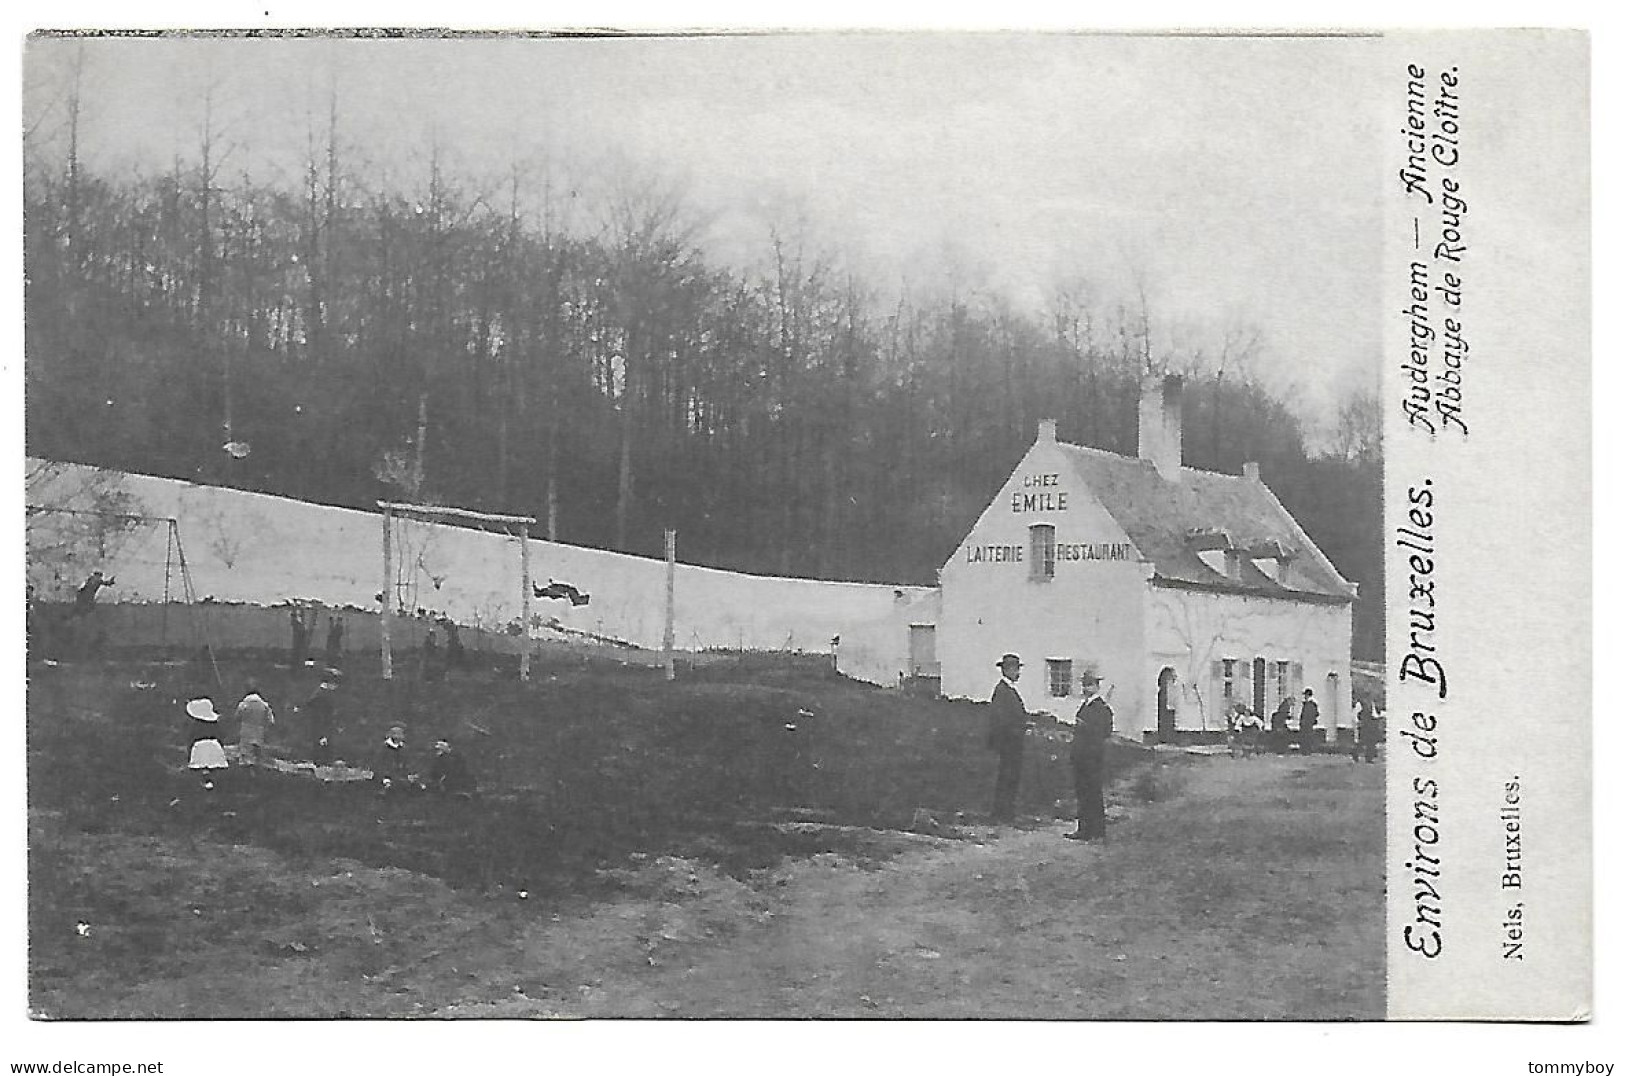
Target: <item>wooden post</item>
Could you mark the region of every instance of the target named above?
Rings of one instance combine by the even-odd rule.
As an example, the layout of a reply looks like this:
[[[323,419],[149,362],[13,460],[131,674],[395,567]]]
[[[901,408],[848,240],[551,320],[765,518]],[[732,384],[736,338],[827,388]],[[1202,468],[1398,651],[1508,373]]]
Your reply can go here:
[[[529,524],[520,523],[522,593],[521,598],[521,638],[520,677],[521,682],[528,682],[530,673],[530,662],[531,640],[529,634],[531,614],[530,609],[532,590],[529,555]]]
[[[671,681],[675,680],[675,661],[674,650],[675,618],[674,599],[675,589],[676,533],[675,529],[665,529],[666,582],[666,602],[664,636],[665,680]]]
[[[171,596],[172,560],[174,547],[176,542],[178,523],[172,519],[168,521],[166,536],[166,555],[162,614],[161,619],[161,649],[163,657],[166,661],[170,656],[168,645],[167,626],[168,614]]]
[[[384,591],[381,596],[382,616],[381,634],[383,679],[392,679],[390,643],[390,626],[393,615],[394,572],[391,547],[392,513],[399,513],[408,518],[424,518],[441,517],[499,524],[505,527],[520,525],[522,582],[522,621],[521,680],[528,680],[530,648],[529,626],[531,589],[529,565],[529,528],[537,522],[534,518],[478,512],[449,507],[377,501],[384,520],[383,546],[385,567]]]
[[[384,571],[383,588],[380,594],[380,627],[382,680],[392,681],[391,623],[392,619],[391,596],[394,584],[394,574],[392,552],[392,520],[390,507],[382,506],[382,542]]]

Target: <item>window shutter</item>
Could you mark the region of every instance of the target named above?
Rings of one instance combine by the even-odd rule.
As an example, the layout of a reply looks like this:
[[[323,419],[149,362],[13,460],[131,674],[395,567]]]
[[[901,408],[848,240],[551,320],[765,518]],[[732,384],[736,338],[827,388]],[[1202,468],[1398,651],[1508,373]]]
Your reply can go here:
[[[1029,578],[1033,580],[1048,580],[1054,578],[1056,553],[1055,546],[1055,529],[1053,525],[1043,524],[1036,524],[1029,527]]]

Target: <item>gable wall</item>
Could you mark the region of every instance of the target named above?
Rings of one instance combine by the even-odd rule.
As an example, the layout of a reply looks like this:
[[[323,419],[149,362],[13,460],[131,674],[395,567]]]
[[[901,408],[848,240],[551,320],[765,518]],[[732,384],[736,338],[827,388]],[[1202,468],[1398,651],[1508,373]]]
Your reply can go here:
[[[995,664],[1004,651],[1019,653],[1025,663],[1020,687],[1029,712],[1072,712],[1076,706],[1076,676],[1089,666],[1097,670],[1121,715],[1144,706],[1138,687],[1144,652],[1143,620],[1149,565],[1143,562],[1123,531],[1080,481],[1060,450],[1051,442],[1036,443],[941,570],[942,611],[937,640],[944,696],[987,700],[998,676]],[[1055,526],[1057,553],[1054,579],[1033,579],[1029,529],[1035,523]],[[1071,659],[1074,664],[1070,697],[1056,699],[1049,694],[1045,659]]]

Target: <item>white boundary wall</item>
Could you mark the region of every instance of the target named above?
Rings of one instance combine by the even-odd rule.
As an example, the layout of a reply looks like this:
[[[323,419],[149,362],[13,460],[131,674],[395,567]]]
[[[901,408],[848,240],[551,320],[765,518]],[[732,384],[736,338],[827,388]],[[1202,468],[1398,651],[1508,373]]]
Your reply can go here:
[[[122,485],[144,515],[176,517],[197,595],[225,601],[272,605],[295,599],[375,610],[383,576],[380,514],[136,474],[125,474]],[[852,626],[887,617],[902,594],[910,601],[930,593],[930,588],[758,576],[681,564],[676,567],[676,646],[682,650],[725,649],[829,652],[832,639]],[[410,568],[417,606],[446,613],[460,623],[496,630],[521,615],[518,538],[438,524],[399,521],[395,557]],[[665,565],[662,560],[532,539],[531,572],[536,585],[563,581],[590,595],[590,604],[572,607],[566,600],[532,600],[532,613],[565,627],[653,649],[663,645]],[[84,564],[78,578],[63,581],[66,592],[42,597],[71,598],[71,588],[96,567],[118,580],[102,601],[157,601],[164,595],[165,528],[144,526],[110,542],[107,560]],[[62,464],[57,487],[30,488],[29,503],[88,509],[65,495],[92,469]],[[178,570],[170,586],[179,593]]]

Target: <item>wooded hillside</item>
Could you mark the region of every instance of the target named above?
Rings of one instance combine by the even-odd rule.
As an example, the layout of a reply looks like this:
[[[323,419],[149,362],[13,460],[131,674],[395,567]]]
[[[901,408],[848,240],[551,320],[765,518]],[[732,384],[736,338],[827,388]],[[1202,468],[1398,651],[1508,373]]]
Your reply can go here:
[[[1246,335],[1229,338],[1221,352],[1153,353],[1152,312],[1057,287],[1042,309],[1024,309],[991,290],[947,287],[922,294],[865,279],[793,226],[764,230],[765,261],[745,269],[708,255],[704,223],[672,182],[625,173],[589,190],[561,190],[522,168],[484,185],[452,174],[433,153],[416,188],[376,182],[346,158],[336,119],[314,137],[302,170],[276,182],[227,172],[206,124],[193,154],[162,174],[93,174],[69,138],[66,159],[31,156],[25,194],[27,452],[364,508],[383,495],[538,516],[558,540],[658,555],[663,527],[679,529],[684,560],[726,568],[837,579],[926,584],[1033,439],[1039,418],[1056,417],[1062,440],[1133,454],[1140,380],[1147,368],[1186,373],[1185,462],[1234,474],[1248,459],[1339,568],[1371,597],[1356,609],[1355,656],[1381,657],[1381,425],[1372,398],[1349,400],[1330,451],[1311,453],[1295,406],[1248,373]]]

